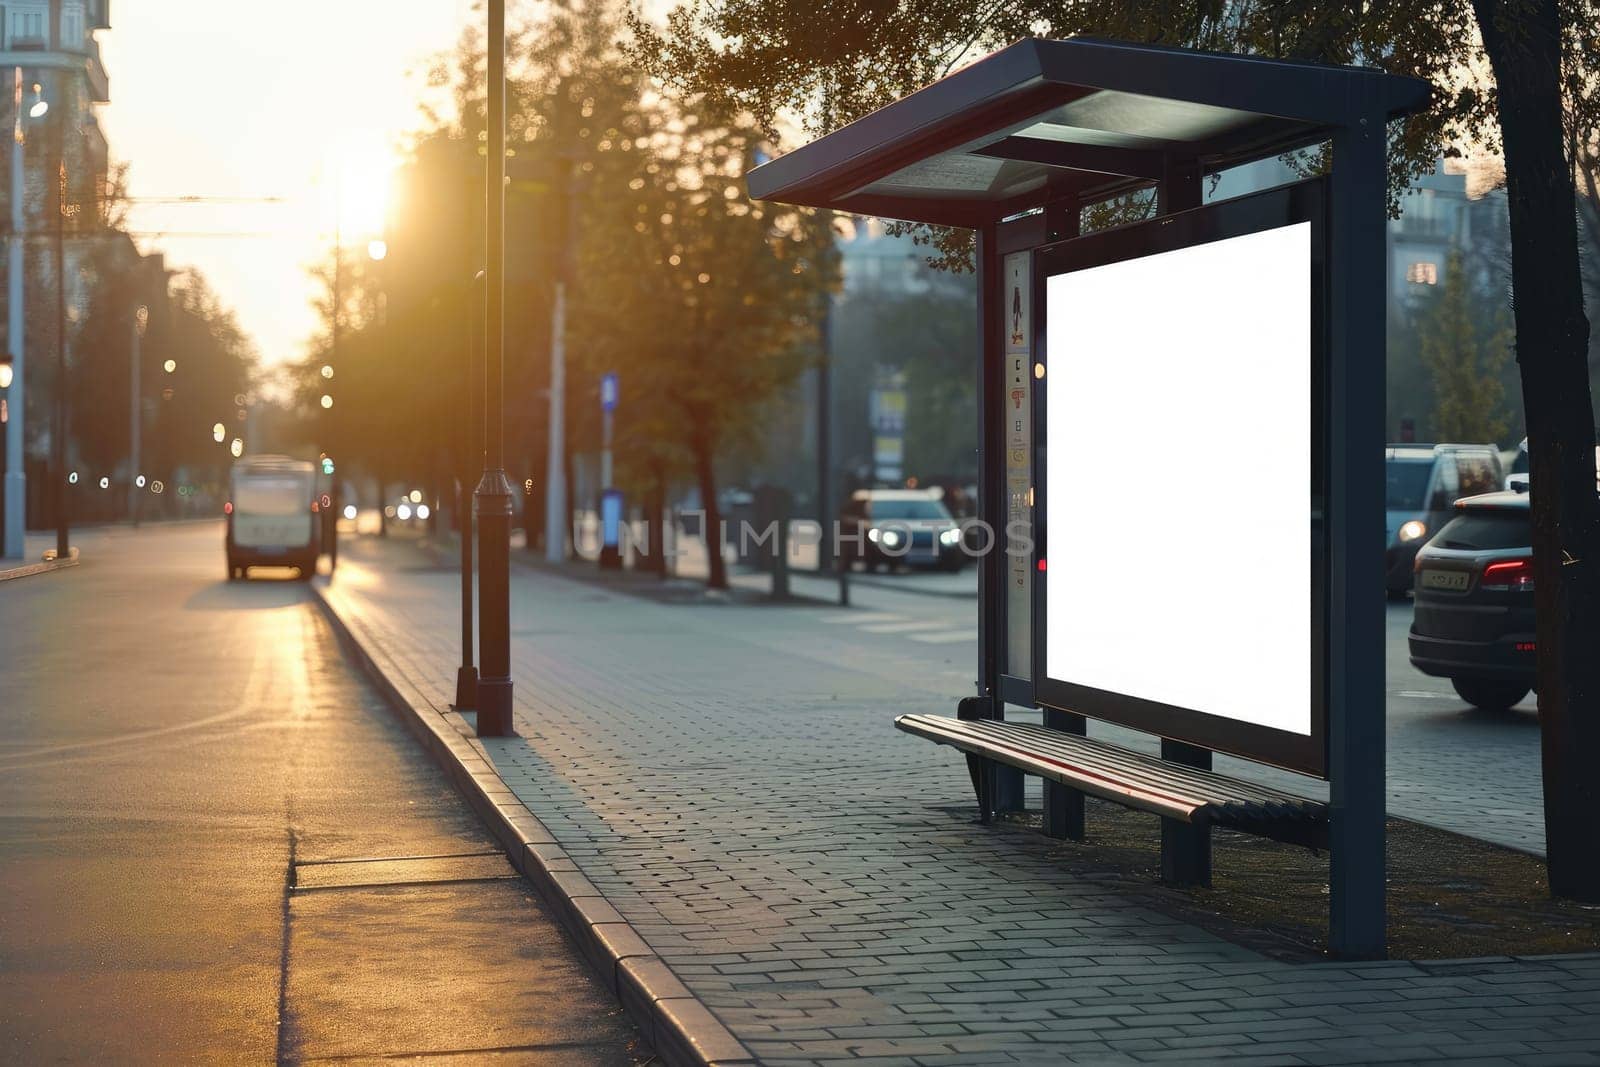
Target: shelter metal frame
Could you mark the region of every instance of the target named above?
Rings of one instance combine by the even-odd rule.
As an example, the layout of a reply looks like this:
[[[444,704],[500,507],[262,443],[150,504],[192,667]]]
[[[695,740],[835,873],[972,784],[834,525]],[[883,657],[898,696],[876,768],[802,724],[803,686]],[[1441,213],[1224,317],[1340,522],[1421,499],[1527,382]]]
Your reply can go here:
[[[1387,123],[1423,107],[1430,93],[1427,83],[1373,70],[1076,38],[1065,40],[1025,39],[752,171],[747,180],[752,197],[975,231],[981,357],[977,367],[979,516],[998,532],[1018,513],[1018,479],[1032,476],[1028,432],[1004,416],[1030,348],[1011,344],[1002,289],[1007,258],[1078,235],[1084,206],[1153,187],[1160,216],[1200,206],[1205,175],[1315,145],[1331,145],[1332,169],[1327,177],[1326,434],[1327,761],[1331,865],[1330,948],[1343,957],[1377,957],[1385,953],[1384,863],[1385,771],[1384,728],[1383,433]],[[1003,718],[1005,705],[1036,706],[1028,622],[1033,612],[1031,567],[995,550],[979,560],[979,644],[977,692],[993,718]],[[1209,878],[1208,831],[1163,820],[1163,874],[1180,882]],[[1046,829],[1068,836],[1082,835],[1082,795],[1058,786],[1046,791]],[[1211,752],[1180,740],[1162,739],[1164,758],[1209,768]],[[1081,734],[1085,719],[1068,709],[1044,708],[1045,725]],[[1020,805],[1020,773],[998,773],[1000,806]]]

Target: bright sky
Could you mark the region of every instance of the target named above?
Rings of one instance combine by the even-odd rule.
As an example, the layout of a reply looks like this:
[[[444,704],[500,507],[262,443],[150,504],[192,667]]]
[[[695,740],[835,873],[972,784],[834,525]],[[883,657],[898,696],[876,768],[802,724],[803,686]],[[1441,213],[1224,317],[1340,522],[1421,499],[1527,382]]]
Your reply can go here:
[[[99,33],[113,98],[99,113],[115,159],[129,163],[131,196],[283,197],[284,204],[135,205],[130,223],[133,230],[271,235],[141,238],[144,251],[163,250],[170,268],[196,266],[235,313],[268,364],[298,357],[315,324],[306,269],[333,244],[335,186],[341,185],[346,244],[360,248],[381,225],[384,175],[401,134],[415,128],[430,57],[452,46],[472,13],[470,0],[279,0],[267,5],[214,0],[129,0],[113,5],[113,29]]]

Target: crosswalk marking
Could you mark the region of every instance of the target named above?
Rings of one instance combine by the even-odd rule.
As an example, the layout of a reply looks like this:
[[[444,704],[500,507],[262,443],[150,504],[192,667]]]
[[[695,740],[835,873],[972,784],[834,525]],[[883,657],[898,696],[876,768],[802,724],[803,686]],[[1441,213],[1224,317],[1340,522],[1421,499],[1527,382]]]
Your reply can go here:
[[[864,632],[877,633],[899,633],[919,630],[948,629],[949,623],[938,620],[921,620],[863,625],[858,628]]]
[[[912,640],[932,644],[945,644],[968,640],[975,640],[976,636],[975,632],[971,630],[961,630],[959,631],[947,631],[931,633],[914,633],[906,635]]]
[[[864,633],[885,634],[897,634],[914,641],[937,645],[948,644],[976,639],[975,629],[971,627],[952,628],[948,620],[910,618],[905,614],[888,612],[832,613],[814,616],[817,621],[830,625],[848,625]]]

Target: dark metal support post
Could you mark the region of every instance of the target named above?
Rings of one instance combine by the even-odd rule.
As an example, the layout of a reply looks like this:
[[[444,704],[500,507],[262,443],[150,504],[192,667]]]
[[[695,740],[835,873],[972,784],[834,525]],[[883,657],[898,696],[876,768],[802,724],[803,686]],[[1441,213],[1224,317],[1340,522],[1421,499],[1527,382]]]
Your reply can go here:
[[[1043,825],[1048,836],[1081,841],[1085,835],[1084,806],[1084,792],[1046,779],[1043,792]],[[1043,711],[1043,726],[1081,736],[1086,735],[1086,720],[1084,716],[1045,707]]]
[[[55,310],[57,338],[56,379],[54,385],[54,423],[52,434],[56,514],[56,558],[64,560],[70,557],[69,533],[70,485],[68,479],[68,442],[66,277],[64,261],[64,218],[66,210],[67,185],[64,153],[66,110],[62,105],[55,123],[54,154],[55,171],[51,176],[54,186],[53,255],[56,279]]]
[[[503,408],[505,236],[505,0],[488,0],[487,97],[486,238],[484,469],[475,492],[474,504],[478,523],[480,580],[479,597],[480,670],[476,730],[478,736],[506,736],[513,733],[510,658],[509,540],[514,492],[504,469]]]
[[[789,563],[789,528],[792,510],[788,493],[784,492],[778,502],[777,519],[776,545],[771,584],[771,595],[774,600],[787,600],[790,596]]]
[[[1211,878],[1211,832],[1209,827],[1162,818],[1161,870],[1163,880],[1173,884],[1209,886]],[[1157,194],[1158,214],[1165,215],[1200,207],[1203,201],[1202,174],[1199,162],[1192,160],[1168,160]],[[1209,750],[1186,743],[1163,738],[1161,744],[1161,758],[1183,765],[1210,770],[1213,760]]]
[[[1381,113],[1334,134],[1328,237],[1329,284],[1327,378],[1330,410],[1341,415],[1329,421],[1326,513],[1335,523],[1327,532],[1329,656],[1327,680],[1330,799],[1330,951],[1343,958],[1382,958],[1385,954],[1385,823],[1386,813],[1384,597],[1381,585],[1383,504],[1386,131]]]
[[[1004,420],[997,407],[1005,398],[1000,289],[1002,259],[999,253],[995,223],[988,223],[977,232],[976,258],[979,265],[978,314],[980,356],[976,400],[981,413],[978,458],[979,517],[994,531],[1004,531],[1007,522],[1004,436]],[[1000,684],[1005,658],[1005,626],[1006,554],[998,541],[978,562],[979,642],[978,694],[988,700],[988,717],[1004,720],[1004,707]],[[984,775],[995,811],[1021,811],[1024,805],[1023,774],[1018,768],[990,762]]]
[[[1047,779],[1043,784],[1043,821],[1045,832],[1051,837],[1082,841],[1085,836],[1085,799],[1083,791]],[[1046,240],[1052,242],[1073,239],[1081,235],[1081,205],[1076,198],[1066,198],[1045,205]],[[1042,724],[1046,727],[1081,736],[1086,735],[1086,720],[1084,716],[1050,708],[1043,708]],[[1033,409],[1035,421],[1033,442],[1036,448],[1044,443],[1043,410],[1039,390],[1035,388]],[[1035,597],[1041,596],[1036,577],[1034,587]]]
[[[478,673],[474,661],[473,628],[473,542],[474,528],[469,490],[458,479],[455,486],[459,522],[461,599],[461,632],[462,642],[461,663],[458,669],[455,699],[452,706],[457,710],[475,709],[477,704]]]
[[[816,447],[817,469],[816,510],[819,534],[826,545],[831,535],[834,506],[832,495],[831,413],[832,397],[831,374],[832,351],[831,344],[832,294],[824,294],[818,329],[819,333],[820,356],[816,371]],[[825,574],[832,563],[831,552],[818,551],[818,571]],[[847,588],[841,584],[841,603],[847,603]]]
[[[336,571],[338,562],[339,541],[338,536],[338,523],[343,507],[336,475],[330,485],[329,493],[330,503],[328,525],[328,535],[326,549],[329,560],[330,575]]]
[[[1212,860],[1210,826],[1192,824],[1168,818],[1161,818],[1161,879],[1169,884],[1207,886],[1211,884]],[[1212,754],[1210,750],[1178,741],[1163,738],[1161,742],[1161,757],[1170,762],[1206,770],[1212,768]]]

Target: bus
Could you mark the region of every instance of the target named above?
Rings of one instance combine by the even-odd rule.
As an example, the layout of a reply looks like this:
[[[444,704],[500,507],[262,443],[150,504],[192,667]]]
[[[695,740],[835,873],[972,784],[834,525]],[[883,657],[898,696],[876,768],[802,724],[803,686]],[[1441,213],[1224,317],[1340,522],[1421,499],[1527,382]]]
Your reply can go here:
[[[299,580],[309,580],[315,575],[319,549],[316,469],[312,463],[272,454],[243,457],[234,464],[230,476],[229,497],[223,508],[227,519],[226,548],[229,580],[245,579],[251,566],[280,566],[297,568]]]

